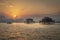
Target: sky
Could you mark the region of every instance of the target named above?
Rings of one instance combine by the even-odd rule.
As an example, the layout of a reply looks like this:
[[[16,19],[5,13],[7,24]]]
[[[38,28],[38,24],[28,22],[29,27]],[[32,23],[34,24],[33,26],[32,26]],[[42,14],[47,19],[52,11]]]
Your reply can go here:
[[[42,16],[53,16],[54,15],[55,18],[57,19],[58,18],[58,19],[60,18],[60,0],[0,0],[0,14],[2,14],[10,18],[18,17],[17,18],[23,18],[23,17],[42,17]],[[59,18],[58,17],[59,17]]]

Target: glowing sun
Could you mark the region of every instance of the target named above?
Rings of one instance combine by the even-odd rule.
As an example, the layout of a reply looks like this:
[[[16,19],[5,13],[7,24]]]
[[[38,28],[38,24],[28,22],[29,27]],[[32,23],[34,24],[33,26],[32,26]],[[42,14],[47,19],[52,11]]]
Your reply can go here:
[[[14,18],[18,17],[16,16],[18,15],[13,15]]]

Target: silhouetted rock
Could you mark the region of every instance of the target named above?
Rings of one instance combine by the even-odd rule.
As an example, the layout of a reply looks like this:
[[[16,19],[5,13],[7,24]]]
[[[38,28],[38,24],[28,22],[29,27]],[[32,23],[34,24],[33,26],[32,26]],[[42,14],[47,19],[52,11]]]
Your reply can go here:
[[[29,19],[31,18],[27,19],[26,18],[26,23],[34,23],[33,19]]]
[[[52,18],[48,17],[45,17],[41,20],[43,21],[39,21],[42,22],[44,24],[50,24],[55,22]]]

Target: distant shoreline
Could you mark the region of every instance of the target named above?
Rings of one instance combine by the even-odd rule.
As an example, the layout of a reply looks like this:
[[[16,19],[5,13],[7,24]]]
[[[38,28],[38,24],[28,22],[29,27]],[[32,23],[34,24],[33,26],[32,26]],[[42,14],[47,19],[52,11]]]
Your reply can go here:
[[[11,22],[14,23],[26,23],[24,22]],[[9,23],[7,22],[0,22],[1,23]],[[56,23],[60,23],[60,22],[54,22]],[[38,23],[40,22],[36,22],[34,23]],[[42,22],[41,21],[41,23],[42,23]]]

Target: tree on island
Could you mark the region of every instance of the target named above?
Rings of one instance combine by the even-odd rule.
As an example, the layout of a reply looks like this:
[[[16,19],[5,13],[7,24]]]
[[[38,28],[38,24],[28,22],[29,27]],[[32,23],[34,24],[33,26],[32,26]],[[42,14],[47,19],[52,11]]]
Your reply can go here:
[[[52,18],[48,17],[44,17],[41,22],[44,24],[50,24],[55,22]]]

